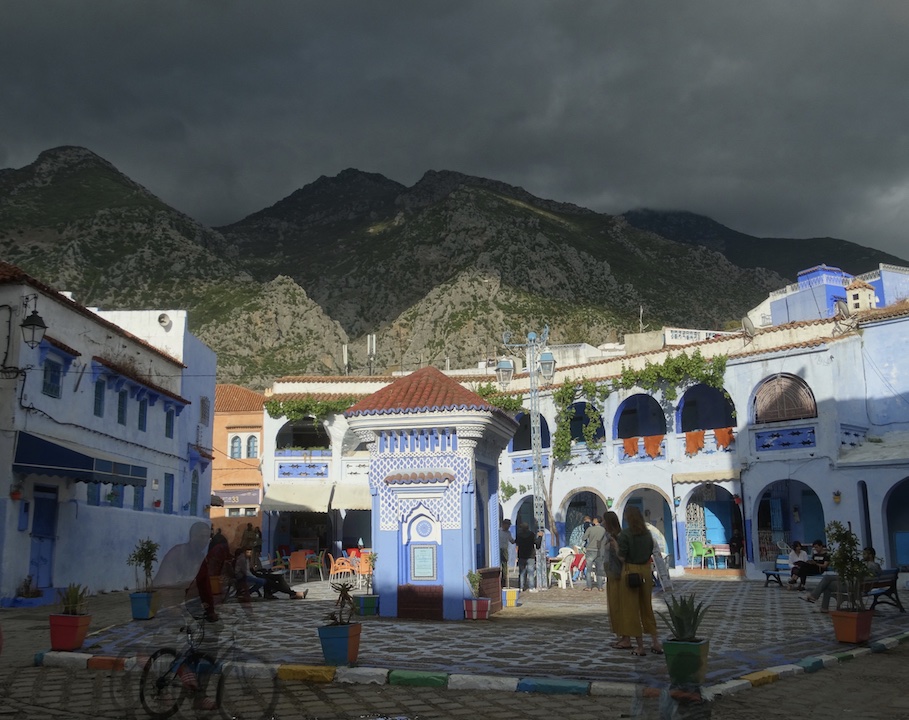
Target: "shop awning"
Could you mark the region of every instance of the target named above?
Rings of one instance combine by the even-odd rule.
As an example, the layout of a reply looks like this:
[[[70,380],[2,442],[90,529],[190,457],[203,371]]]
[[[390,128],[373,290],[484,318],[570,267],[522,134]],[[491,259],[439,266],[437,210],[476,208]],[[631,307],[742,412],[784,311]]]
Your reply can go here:
[[[147,467],[134,465],[121,458],[105,453],[93,448],[87,448],[61,440],[48,438],[20,431],[17,435],[16,449],[13,464],[13,470],[25,474],[32,474],[70,478],[76,481],[118,485],[147,486]]]
[[[732,469],[720,469],[713,471],[682,473],[674,473],[671,481],[675,484],[691,483],[695,484],[711,482],[738,481],[740,477],[740,470]]]
[[[331,504],[331,508],[339,510],[372,510],[372,498],[367,478],[363,478],[357,481],[351,480],[343,481],[335,484]]]
[[[306,479],[274,481],[267,485],[260,508],[264,511],[300,511],[327,512],[332,489],[332,485],[326,481]]]

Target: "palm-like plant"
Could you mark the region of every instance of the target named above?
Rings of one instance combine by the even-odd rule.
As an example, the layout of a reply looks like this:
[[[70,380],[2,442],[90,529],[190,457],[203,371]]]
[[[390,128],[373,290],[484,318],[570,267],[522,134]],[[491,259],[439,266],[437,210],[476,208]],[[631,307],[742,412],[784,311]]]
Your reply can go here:
[[[331,626],[344,625],[349,625],[352,621],[352,617],[358,613],[358,608],[352,596],[351,592],[354,587],[352,583],[344,582],[330,584],[332,588],[337,594],[335,605],[335,610],[324,617],[330,622],[326,623]]]

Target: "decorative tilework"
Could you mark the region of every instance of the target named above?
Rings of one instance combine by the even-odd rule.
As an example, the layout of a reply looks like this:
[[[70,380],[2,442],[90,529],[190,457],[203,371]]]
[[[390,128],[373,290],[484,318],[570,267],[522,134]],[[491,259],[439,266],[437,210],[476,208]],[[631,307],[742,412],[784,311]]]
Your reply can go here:
[[[781,428],[773,430],[755,432],[755,451],[762,452],[807,448],[816,446],[815,428],[811,426],[798,426],[800,427]]]
[[[415,453],[406,455],[374,455],[370,468],[370,487],[376,489],[379,496],[380,530],[398,530],[402,518],[410,514],[421,503],[439,519],[444,530],[461,528],[461,508],[460,497],[465,487],[469,483],[472,466],[471,458],[453,454],[433,455]],[[425,471],[433,473],[438,472],[440,468],[450,471],[454,478],[437,498],[408,498],[405,493],[400,492],[401,485],[385,483],[388,476]],[[424,483],[420,487],[432,486]]]
[[[278,463],[277,473],[277,477],[286,478],[296,477],[297,478],[320,477],[328,477],[328,463],[322,462],[317,463]]]

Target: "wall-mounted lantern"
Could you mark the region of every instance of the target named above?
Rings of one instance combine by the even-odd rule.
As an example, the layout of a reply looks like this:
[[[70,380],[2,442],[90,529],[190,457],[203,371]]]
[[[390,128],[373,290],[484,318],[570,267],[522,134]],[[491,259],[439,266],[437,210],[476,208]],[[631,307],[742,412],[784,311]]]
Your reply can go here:
[[[839,504],[841,501],[841,493],[838,489],[833,492],[833,499],[834,503]]]

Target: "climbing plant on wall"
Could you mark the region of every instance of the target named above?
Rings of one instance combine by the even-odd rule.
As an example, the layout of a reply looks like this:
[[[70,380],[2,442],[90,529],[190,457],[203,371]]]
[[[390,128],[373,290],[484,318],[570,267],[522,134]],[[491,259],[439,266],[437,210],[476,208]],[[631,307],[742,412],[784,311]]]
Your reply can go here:
[[[501,393],[492,383],[485,383],[477,386],[474,391],[493,406],[506,412],[516,413],[523,410],[522,398],[511,395]]]
[[[596,436],[603,423],[600,408],[613,390],[628,390],[637,386],[653,394],[660,391],[665,401],[673,401],[678,398],[679,391],[696,384],[703,384],[722,390],[727,357],[722,355],[706,360],[698,350],[691,355],[683,352],[678,355],[667,357],[664,362],[657,364],[646,362],[644,368],[638,370],[624,366],[619,376],[598,382],[583,378],[577,380],[569,379],[553,391],[552,397],[556,408],[556,427],[552,440],[552,455],[555,460],[564,462],[571,458],[571,421],[574,416],[574,404],[582,399],[586,400],[586,422],[583,430],[588,452],[595,452],[601,445]]]
[[[317,400],[313,398],[306,398],[287,400],[267,400],[264,406],[270,417],[275,419],[285,417],[290,421],[295,421],[307,418],[313,418],[317,421],[324,420],[329,414],[341,414],[358,401],[358,397],[351,396],[333,400]]]

